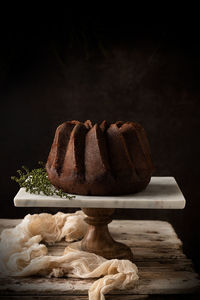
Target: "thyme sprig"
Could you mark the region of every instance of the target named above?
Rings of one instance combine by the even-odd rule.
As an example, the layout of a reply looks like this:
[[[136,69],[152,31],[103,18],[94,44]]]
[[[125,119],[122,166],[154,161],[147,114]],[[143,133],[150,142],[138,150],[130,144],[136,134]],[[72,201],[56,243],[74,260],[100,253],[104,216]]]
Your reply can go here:
[[[35,194],[39,194],[43,193],[44,195],[51,196],[56,195],[62,198],[66,198],[70,199],[75,198],[75,196],[71,196],[64,192],[60,189],[56,189],[50,182],[48,178],[44,163],[40,161],[38,163],[40,166],[40,168],[37,168],[30,171],[26,166],[21,166],[21,170],[17,170],[17,172],[19,176],[12,176],[11,179],[15,181],[20,185],[18,186],[25,188],[27,193],[28,192]]]

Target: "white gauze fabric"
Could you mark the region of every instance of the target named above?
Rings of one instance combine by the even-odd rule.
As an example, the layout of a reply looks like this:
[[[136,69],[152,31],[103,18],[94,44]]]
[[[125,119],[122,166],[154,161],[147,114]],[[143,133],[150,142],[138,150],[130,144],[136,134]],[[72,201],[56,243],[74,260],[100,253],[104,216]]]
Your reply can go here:
[[[44,213],[40,214],[28,215],[23,219],[21,223],[14,228],[3,230],[1,234],[0,247],[0,272],[9,276],[22,276],[39,275],[53,277],[64,277],[62,276],[81,278],[97,278],[102,277],[94,282],[89,289],[89,300],[105,300],[104,295],[113,289],[125,289],[134,287],[135,283],[138,279],[138,270],[135,264],[127,260],[120,260],[116,259],[108,260],[95,254],[68,247],[65,248],[63,255],[58,256],[48,255],[48,250],[47,246],[41,243],[41,241],[50,244],[60,241],[64,239],[68,242],[72,242],[81,239],[87,231],[87,225],[84,221],[85,216],[82,211],[77,211],[76,213],[66,214],[59,212],[54,215]]]

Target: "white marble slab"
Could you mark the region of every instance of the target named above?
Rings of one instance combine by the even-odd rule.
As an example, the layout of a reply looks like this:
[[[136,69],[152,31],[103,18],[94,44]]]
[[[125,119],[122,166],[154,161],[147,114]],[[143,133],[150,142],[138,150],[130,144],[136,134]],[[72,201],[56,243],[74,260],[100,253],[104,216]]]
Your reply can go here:
[[[53,196],[37,195],[26,192],[24,188],[21,188],[15,197],[14,202],[15,206],[20,207],[83,207],[124,208],[147,209],[183,209],[185,206],[185,201],[184,197],[175,180],[173,177],[152,177],[151,181],[146,190],[136,194],[123,195],[119,196],[88,196],[76,195],[75,199],[70,199],[61,198],[57,196]]]

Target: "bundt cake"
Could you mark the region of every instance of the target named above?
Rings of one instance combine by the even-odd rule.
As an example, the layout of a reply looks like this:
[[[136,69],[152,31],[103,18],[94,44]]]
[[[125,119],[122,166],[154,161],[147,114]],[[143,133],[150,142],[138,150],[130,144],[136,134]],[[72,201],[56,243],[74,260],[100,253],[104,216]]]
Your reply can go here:
[[[57,128],[52,146],[46,164],[46,168],[50,182],[56,187],[61,189],[65,192],[73,194],[90,195],[118,195],[134,193],[143,190],[148,184],[152,174],[153,168],[148,141],[144,129],[140,124],[133,122],[127,122],[119,121],[111,125],[105,121],[100,124],[92,125],[91,121],[89,120],[84,123],[77,121],[66,121]]]

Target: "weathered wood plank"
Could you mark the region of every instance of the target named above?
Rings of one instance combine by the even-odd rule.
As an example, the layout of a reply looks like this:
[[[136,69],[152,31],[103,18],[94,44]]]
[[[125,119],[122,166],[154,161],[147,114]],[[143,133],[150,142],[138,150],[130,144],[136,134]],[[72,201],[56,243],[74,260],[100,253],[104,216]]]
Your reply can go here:
[[[117,221],[113,221],[109,226],[110,231],[114,239],[125,240],[129,241],[130,240],[134,240],[134,246],[149,247],[148,243],[157,247],[158,245],[165,246],[165,244],[169,245],[172,247],[178,247],[182,245],[182,243],[177,237],[173,229],[169,223],[160,221],[130,221],[123,221],[119,220]],[[5,228],[11,228],[16,225],[21,221],[19,220],[0,219],[0,232]]]
[[[36,295],[18,295],[20,296],[3,295],[0,299],[3,300],[54,300],[88,300],[88,296],[84,295],[80,295],[76,296],[72,295],[46,295],[42,296]],[[188,300],[188,295],[186,294],[184,295],[123,295],[123,300],[140,300],[144,299],[153,300]],[[122,300],[122,295],[116,295],[106,295],[106,300]],[[199,300],[199,295],[195,294],[190,294],[189,299],[192,300]]]
[[[88,296],[86,295],[80,295],[76,296],[72,295],[67,295],[67,297],[66,299],[66,295],[54,295],[50,294],[52,295],[45,295],[41,296],[37,295],[17,295],[13,296],[9,295],[3,295],[0,299],[3,300],[52,300],[76,300],[88,300]],[[143,300],[149,298],[148,295],[123,295],[123,299],[128,300]],[[106,295],[106,300],[122,300],[122,295],[116,295]],[[155,299],[158,300],[160,299]]]
[[[178,294],[191,293],[197,291],[197,287],[199,286],[199,281],[198,276],[194,272],[184,271],[169,271],[156,269],[150,270],[146,270],[142,267],[139,271],[140,280],[139,280],[134,289],[122,291],[112,291],[111,294],[147,294]],[[94,280],[83,279],[65,278],[48,278],[30,277],[21,279],[12,278],[1,278],[0,280],[1,292],[5,291],[4,294],[9,294],[13,292],[16,294],[26,293],[31,294],[35,294],[36,292],[40,294],[50,294],[54,293],[59,294],[87,294],[89,288]]]
[[[140,279],[133,290],[114,291],[105,299],[121,299],[122,295],[124,299],[142,299],[136,297],[153,294],[176,294],[195,293],[199,288],[199,278],[193,269],[191,260],[187,259],[182,250],[182,243],[178,238],[173,228],[169,223],[160,221],[113,221],[109,226],[114,239],[118,240],[130,246],[134,254],[134,258],[139,270]],[[46,278],[40,277],[18,278],[10,278],[0,278],[0,293],[6,297],[10,296],[14,294],[17,296],[28,295],[34,299],[35,294],[45,297],[52,297],[52,295],[60,297],[65,297],[62,295],[67,295],[68,299],[87,299],[87,293],[89,288],[94,280],[69,278]],[[48,246],[50,255],[60,255],[68,244],[63,241],[52,246]],[[5,220],[0,220],[0,231],[4,228],[12,227],[19,223],[20,220]]]
[[[152,247],[152,249],[150,244],[148,248],[144,247],[136,247],[132,244],[130,240],[129,241],[121,239],[117,241],[119,241],[126,244],[131,248],[134,255],[134,261],[136,262],[141,261],[152,260],[154,261],[159,260],[174,259],[178,258],[180,259],[184,259],[186,258],[184,254],[178,249],[174,249],[169,247]],[[67,245],[67,243],[60,245],[60,243],[56,244],[58,245],[48,246],[49,250],[50,255],[61,255]],[[69,245],[72,247],[73,243]]]

